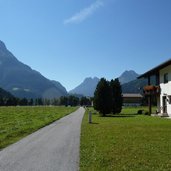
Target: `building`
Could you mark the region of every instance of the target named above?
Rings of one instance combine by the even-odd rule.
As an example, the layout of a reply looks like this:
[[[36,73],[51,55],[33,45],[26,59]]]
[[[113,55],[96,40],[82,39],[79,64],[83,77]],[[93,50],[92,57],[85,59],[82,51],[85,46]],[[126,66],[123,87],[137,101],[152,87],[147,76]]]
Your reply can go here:
[[[143,96],[140,94],[124,94],[122,95],[123,99],[123,105],[126,106],[140,106],[142,103]]]
[[[137,78],[148,78],[148,85],[144,87],[144,92],[147,97],[148,95],[149,107],[149,112],[151,115],[151,98],[152,96],[156,96],[157,98],[157,113],[161,113],[164,116],[171,116],[171,59],[169,59],[169,60],[161,64],[150,70],[146,72]],[[156,80],[156,84],[155,85],[151,85],[151,77],[154,76],[155,76]]]

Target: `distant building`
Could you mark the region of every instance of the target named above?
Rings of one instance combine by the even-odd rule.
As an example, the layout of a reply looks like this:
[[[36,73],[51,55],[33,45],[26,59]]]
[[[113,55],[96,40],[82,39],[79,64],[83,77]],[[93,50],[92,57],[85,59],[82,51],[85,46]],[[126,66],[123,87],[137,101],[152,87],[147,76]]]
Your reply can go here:
[[[148,97],[149,105],[149,111],[150,115],[152,113],[151,106],[152,106],[151,102],[152,96],[156,96],[157,98],[157,105],[158,109],[157,113],[161,113],[164,116],[171,116],[171,59],[169,59],[169,60],[150,70],[138,77],[141,78],[148,78],[148,85],[144,87],[144,92],[147,97]],[[154,85],[151,84],[151,77],[154,76],[156,77],[156,84]]]
[[[142,103],[143,96],[140,94],[125,94],[121,95],[123,96],[123,105],[126,106],[140,106]]]

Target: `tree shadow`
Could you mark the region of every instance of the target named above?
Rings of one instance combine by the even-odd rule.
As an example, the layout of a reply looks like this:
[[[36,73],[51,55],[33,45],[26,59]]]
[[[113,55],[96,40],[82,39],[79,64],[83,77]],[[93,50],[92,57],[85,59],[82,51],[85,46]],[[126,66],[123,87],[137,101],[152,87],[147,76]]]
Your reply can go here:
[[[93,122],[89,124],[96,125],[100,123]]]
[[[135,117],[139,115],[137,114],[122,114],[118,115],[112,115],[100,116],[98,117],[103,117],[106,118],[104,117],[111,118],[124,118]]]

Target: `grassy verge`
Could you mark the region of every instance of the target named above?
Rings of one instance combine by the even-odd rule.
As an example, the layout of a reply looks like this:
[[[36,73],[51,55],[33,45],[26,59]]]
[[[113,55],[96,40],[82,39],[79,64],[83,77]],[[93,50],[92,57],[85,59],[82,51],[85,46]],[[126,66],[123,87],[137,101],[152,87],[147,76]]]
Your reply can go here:
[[[93,122],[92,124],[88,124],[88,111],[84,117],[82,125],[81,142],[80,167],[80,171],[85,171],[89,170],[94,171],[136,171],[170,171],[171,165],[171,120],[167,120],[167,119],[148,116],[140,115],[136,115],[138,108],[125,108],[120,115],[113,116],[107,117],[100,117],[97,112],[91,111],[94,113],[92,118]]]
[[[0,150],[8,145],[13,143],[19,140],[25,136],[53,122],[77,109],[73,107],[0,107]]]

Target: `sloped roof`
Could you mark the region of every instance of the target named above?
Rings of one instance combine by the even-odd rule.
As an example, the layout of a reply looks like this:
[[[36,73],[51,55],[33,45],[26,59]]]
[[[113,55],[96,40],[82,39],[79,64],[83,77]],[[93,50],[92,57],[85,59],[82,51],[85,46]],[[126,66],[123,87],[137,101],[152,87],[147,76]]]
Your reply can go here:
[[[146,77],[154,75],[158,73],[159,73],[160,70],[168,66],[169,65],[171,65],[171,59],[168,60],[161,64],[146,72],[138,77],[138,79],[142,78],[146,78]]]
[[[136,98],[140,98],[144,97],[140,94],[130,93],[126,93],[122,94],[123,97]]]

